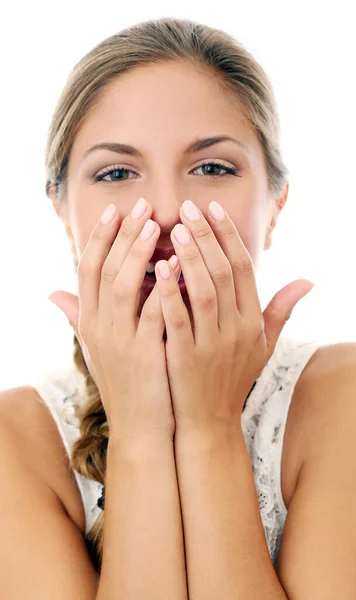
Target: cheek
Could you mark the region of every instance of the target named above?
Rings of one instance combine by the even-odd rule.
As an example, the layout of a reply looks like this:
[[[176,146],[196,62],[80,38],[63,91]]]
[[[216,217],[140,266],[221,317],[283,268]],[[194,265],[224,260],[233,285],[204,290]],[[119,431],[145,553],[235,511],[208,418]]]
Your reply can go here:
[[[73,234],[77,257],[80,258],[83,253],[93,231],[97,224],[106,205],[101,209],[101,203],[95,200],[90,191],[84,190],[79,185],[75,187],[72,185],[68,191],[68,202],[70,226]]]
[[[87,212],[81,215],[76,218],[74,222],[73,229],[75,239],[76,253],[79,260],[81,257],[88,243],[98,219],[100,219],[100,214],[97,219],[96,216],[91,215]]]
[[[261,244],[264,244],[264,237],[263,220],[256,206],[251,203],[250,207],[246,206],[242,206],[237,210],[228,213],[232,219],[244,245],[249,253],[254,264],[257,262],[261,249]]]

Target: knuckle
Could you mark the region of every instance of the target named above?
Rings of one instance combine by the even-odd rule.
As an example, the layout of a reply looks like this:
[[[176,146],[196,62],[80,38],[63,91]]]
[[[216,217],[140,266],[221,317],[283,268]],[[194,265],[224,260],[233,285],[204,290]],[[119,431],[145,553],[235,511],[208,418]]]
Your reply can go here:
[[[79,261],[79,262],[77,270],[77,274],[80,279],[86,279],[92,276],[93,273],[95,268],[94,264],[88,262],[88,260],[83,260],[83,259]]]
[[[169,320],[169,322],[172,328],[176,331],[180,331],[186,328],[187,326],[187,320],[185,319],[183,313],[182,315],[179,311],[175,311],[170,315]]]
[[[229,356],[236,351],[237,346],[239,338],[239,336],[238,332],[236,328],[232,327],[230,331],[227,333],[225,342],[226,344],[226,350]]]
[[[253,340],[255,342],[260,336],[264,331],[264,324],[263,317],[260,321],[250,322],[246,333],[246,337]]]
[[[131,249],[131,255],[136,259],[141,259],[145,256],[147,252],[146,248],[139,244],[134,244]]]
[[[107,228],[103,228],[99,226],[93,230],[91,238],[95,241],[101,241],[107,237],[106,235],[105,235],[108,230]]]
[[[213,277],[218,286],[225,286],[229,284],[230,284],[232,277],[232,272],[231,268],[227,265],[223,264],[216,267],[214,271]]]
[[[129,222],[125,219],[124,219],[120,228],[118,235],[126,239],[128,238],[131,239],[133,235],[132,229]]]
[[[193,300],[199,309],[208,312],[216,308],[217,302],[216,295],[210,290],[202,290],[195,295]]]
[[[117,268],[112,265],[105,263],[104,264],[101,273],[101,279],[103,283],[107,283],[112,284],[115,279],[117,276],[118,272]]]
[[[161,290],[161,292],[162,296],[167,299],[175,298],[179,299],[181,296],[178,286],[168,286]]]
[[[118,279],[113,286],[112,291],[112,298],[115,304],[119,304],[129,298],[133,296],[133,291],[132,286],[127,283],[129,282],[124,282]]]
[[[242,254],[234,263],[234,267],[240,272],[246,274],[251,274],[253,271],[253,266],[251,258],[247,255],[246,254]]]
[[[158,306],[155,304],[146,302],[145,306],[141,312],[141,314],[140,318],[149,323],[156,323],[160,320],[161,316],[161,312]]]
[[[211,238],[212,234],[211,228],[204,225],[201,225],[203,226],[197,228],[194,232],[194,238],[201,240],[203,240],[206,238]]]
[[[237,232],[235,227],[227,224],[224,234],[225,239],[229,239],[231,236],[235,241]]]
[[[189,246],[191,247],[185,249],[183,260],[190,263],[195,261],[199,258],[200,254],[200,253],[197,247],[193,245]]]

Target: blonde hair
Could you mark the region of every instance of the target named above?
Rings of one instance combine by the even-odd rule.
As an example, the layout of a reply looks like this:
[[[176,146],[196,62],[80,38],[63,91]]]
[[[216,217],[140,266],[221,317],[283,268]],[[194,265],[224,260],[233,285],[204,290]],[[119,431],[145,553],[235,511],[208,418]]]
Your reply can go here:
[[[288,171],[282,160],[279,142],[279,122],[273,90],[266,74],[250,53],[230,35],[223,31],[187,20],[171,18],[160,19],[139,23],[109,37],[97,45],[75,65],[58,100],[49,129],[45,160],[47,174],[46,191],[48,196],[50,187],[55,185],[55,198],[61,217],[65,214],[68,159],[75,136],[103,89],[121,74],[139,65],[170,61],[186,61],[198,69],[210,70],[217,82],[229,97],[238,99],[245,111],[249,122],[257,135],[263,149],[269,192],[273,195],[283,191]],[[77,369],[85,376],[86,388],[86,399],[78,415],[80,419],[80,436],[73,446],[71,454],[71,466],[87,478],[105,483],[108,425],[98,389],[86,365],[79,342],[74,334],[73,360]],[[102,559],[104,512],[101,512],[92,528],[85,538],[86,544],[96,569],[100,572]],[[77,258],[73,257],[75,269],[79,266]]]

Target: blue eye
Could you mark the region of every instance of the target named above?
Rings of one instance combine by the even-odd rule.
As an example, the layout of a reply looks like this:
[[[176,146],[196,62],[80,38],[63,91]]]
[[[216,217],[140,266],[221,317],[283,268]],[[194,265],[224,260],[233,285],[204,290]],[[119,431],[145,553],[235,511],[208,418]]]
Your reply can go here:
[[[100,174],[95,177],[95,181],[109,181],[104,179],[104,178],[110,176],[112,176],[115,174],[123,173],[124,172],[128,173],[129,172],[134,172],[119,166],[116,167],[112,169],[110,167],[109,170],[104,171],[102,174]],[[115,181],[123,181],[127,179],[126,177],[124,178],[120,177]]]
[[[206,162],[195,168],[194,170],[200,169],[204,169],[206,167],[213,167],[213,170],[217,169],[219,170],[223,170],[226,172],[225,174],[237,175],[237,170],[232,168],[227,167],[217,162],[213,162],[209,161],[211,162]],[[210,177],[211,174],[214,177],[219,177],[222,175],[218,175],[214,174],[210,171],[208,171]]]
[[[125,181],[131,178],[129,177],[122,177],[118,174],[129,173],[136,173],[131,170],[118,165],[113,168],[109,168],[102,173],[94,177],[96,182],[102,181],[111,182],[116,182]],[[220,178],[224,175],[216,174],[213,172],[216,170],[221,171],[221,170],[225,171],[225,175],[237,175],[237,169],[228,167],[216,162],[208,161],[203,163],[194,169],[195,172],[198,169],[204,169],[207,167],[213,168],[208,171],[208,175],[204,174],[211,178]],[[116,177],[116,179],[107,180],[106,177]]]

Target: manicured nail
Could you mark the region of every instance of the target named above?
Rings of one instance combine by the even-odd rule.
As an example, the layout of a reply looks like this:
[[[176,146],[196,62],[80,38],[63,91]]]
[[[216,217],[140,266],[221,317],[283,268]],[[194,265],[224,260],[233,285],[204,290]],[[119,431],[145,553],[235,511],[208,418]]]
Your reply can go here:
[[[131,212],[131,215],[133,219],[137,219],[143,216],[145,212],[147,207],[147,202],[142,196],[137,202]]]
[[[114,218],[116,214],[116,206],[112,204],[109,204],[103,213],[101,217],[101,223],[103,224],[107,224],[111,222]]]
[[[192,201],[188,200],[187,200],[183,202],[182,207],[183,212],[187,219],[191,221],[195,221],[199,219],[200,217],[200,213],[198,209]]]
[[[183,243],[181,244],[186,244],[190,243],[191,239],[188,229],[182,224],[177,224],[174,228],[174,235],[178,242]]]
[[[177,267],[178,263],[178,259],[176,255],[172,255],[168,261],[173,270]]]
[[[209,204],[209,212],[214,219],[218,221],[223,221],[225,218],[225,212],[223,208],[218,202],[214,201]]]
[[[145,224],[140,234],[140,238],[144,240],[148,240],[153,234],[155,232],[156,226],[155,222],[150,219],[145,223]]]
[[[160,262],[157,266],[157,268],[161,277],[166,280],[168,280],[171,276],[171,271],[167,263],[168,262]]]

